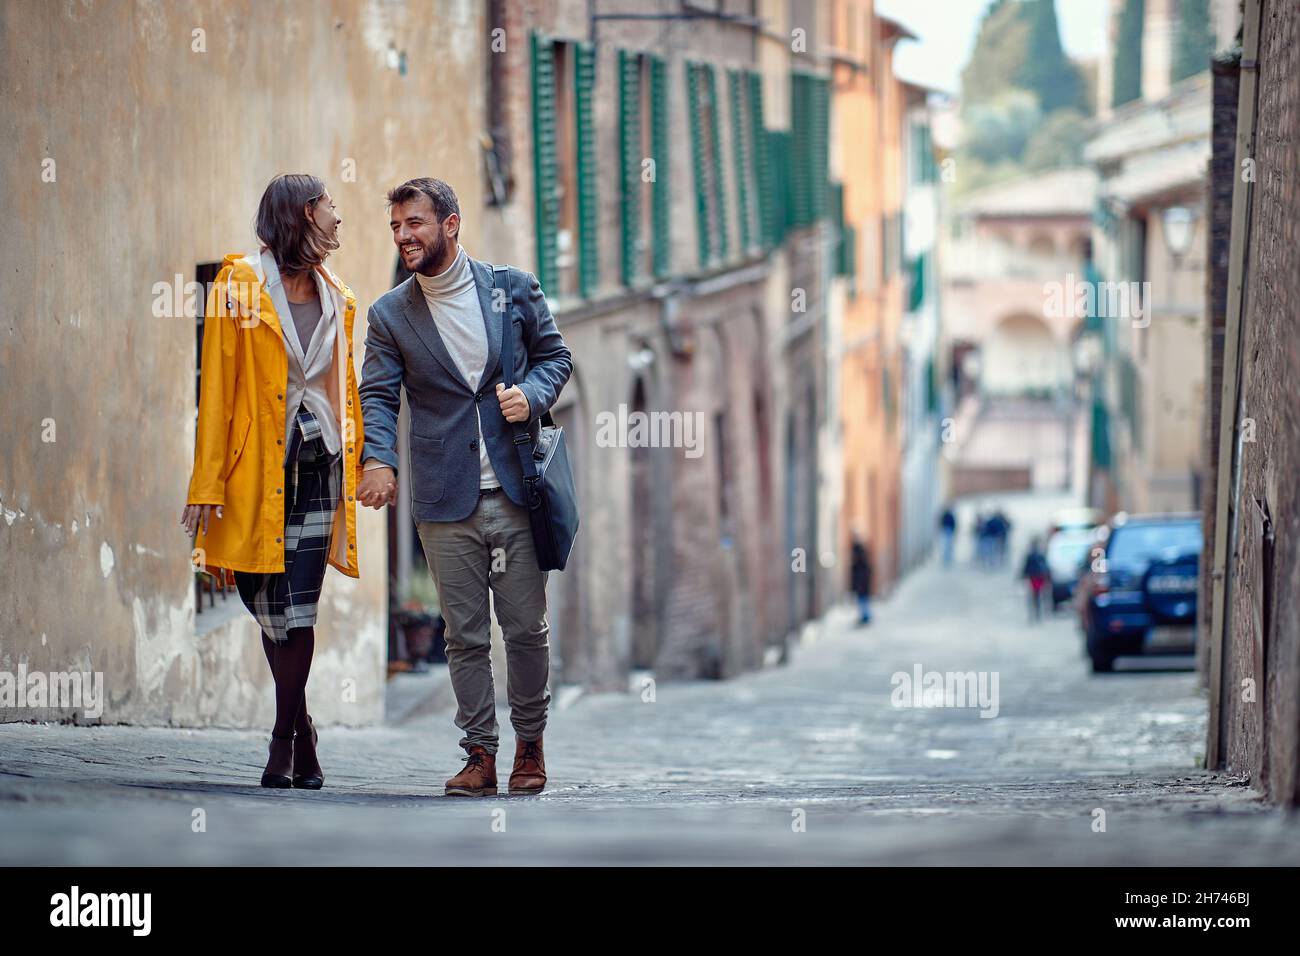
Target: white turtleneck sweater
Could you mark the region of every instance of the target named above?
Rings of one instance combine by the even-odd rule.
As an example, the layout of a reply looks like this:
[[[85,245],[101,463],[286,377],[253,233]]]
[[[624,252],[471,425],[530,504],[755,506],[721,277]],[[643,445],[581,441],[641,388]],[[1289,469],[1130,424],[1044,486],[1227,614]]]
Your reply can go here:
[[[465,380],[476,392],[484,373],[489,351],[486,330],[475,281],[464,248],[460,247],[454,261],[443,273],[430,277],[415,275],[442,340]],[[478,444],[481,488],[499,487],[499,482],[489,458],[483,438],[480,418]]]

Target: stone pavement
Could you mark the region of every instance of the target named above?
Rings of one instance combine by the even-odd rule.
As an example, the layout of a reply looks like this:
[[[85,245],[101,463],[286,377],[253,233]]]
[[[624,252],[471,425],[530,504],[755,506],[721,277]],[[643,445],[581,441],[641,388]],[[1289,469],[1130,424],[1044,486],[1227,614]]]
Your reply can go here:
[[[328,781],[320,793],[259,789],[266,736],[242,731],[11,724],[0,726],[0,864],[581,864],[585,863],[1156,864],[1300,865],[1300,821],[1264,805],[1242,781],[1203,772],[1206,701],[1191,670],[1126,669],[1113,675],[1091,676],[1070,614],[1030,627],[1013,570],[986,573],[967,566],[963,550],[951,571],[932,563],[905,580],[867,628],[856,628],[848,610],[835,610],[794,652],[792,663],[723,682],[661,683],[648,703],[642,693],[564,696],[546,733],[550,787],[539,797],[470,800],[442,797],[441,782],[461,765],[450,713],[424,715],[399,726],[363,729],[322,728],[321,753]],[[893,676],[923,670],[997,673],[997,716],[983,719],[978,708],[893,707]],[[1019,539],[1038,528],[1052,500],[1007,498]],[[503,708],[503,787],[514,747]],[[1104,811],[1105,832],[1093,831],[1098,810]]]

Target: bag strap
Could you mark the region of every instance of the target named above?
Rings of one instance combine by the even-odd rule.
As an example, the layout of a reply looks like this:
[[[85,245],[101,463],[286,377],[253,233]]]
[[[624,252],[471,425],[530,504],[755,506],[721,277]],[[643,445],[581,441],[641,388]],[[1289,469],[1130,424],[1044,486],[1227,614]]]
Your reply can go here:
[[[512,313],[513,303],[511,286],[507,266],[495,265],[493,269],[493,290],[503,288],[505,292],[505,306],[502,323],[502,336],[501,359],[504,385],[508,389],[513,387],[514,362],[513,355]],[[532,439],[528,427],[517,422],[509,422],[514,435],[513,440],[520,462],[525,484],[530,485],[538,480],[538,475],[532,451]],[[492,297],[494,309],[496,304],[495,293]],[[531,503],[531,488],[528,497]]]

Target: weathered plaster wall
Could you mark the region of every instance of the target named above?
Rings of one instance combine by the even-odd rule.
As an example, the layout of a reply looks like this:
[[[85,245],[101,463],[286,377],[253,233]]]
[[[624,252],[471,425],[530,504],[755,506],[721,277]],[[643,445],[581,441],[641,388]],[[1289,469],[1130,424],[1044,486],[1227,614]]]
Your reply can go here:
[[[383,199],[386,188],[413,175],[434,174],[453,182],[467,211],[481,207],[482,9],[474,0],[341,0],[313,3],[13,0],[0,8],[0,81],[6,106],[0,121],[0,214],[7,225],[0,240],[0,386],[5,412],[0,422],[0,671],[104,671],[106,721],[263,726],[270,716],[269,674],[248,616],[196,638],[188,541],[178,524],[193,458],[195,324],[192,316],[154,317],[154,283],[193,280],[196,265],[250,247],[257,200],[269,179],[281,172],[311,171],[325,179],[343,214],[342,247],[330,263],[359,295],[356,365],[364,359],[365,309],[391,282],[394,258]],[[363,509],[359,529],[362,579],[327,573],[310,696],[318,720],[366,724],[382,716],[387,595],[384,517]],[[69,716],[69,712],[0,707],[0,721]],[[472,249],[481,225],[468,214],[465,232]],[[42,181],[45,160],[53,160],[54,182]],[[203,30],[204,52],[195,50],[197,29]]]

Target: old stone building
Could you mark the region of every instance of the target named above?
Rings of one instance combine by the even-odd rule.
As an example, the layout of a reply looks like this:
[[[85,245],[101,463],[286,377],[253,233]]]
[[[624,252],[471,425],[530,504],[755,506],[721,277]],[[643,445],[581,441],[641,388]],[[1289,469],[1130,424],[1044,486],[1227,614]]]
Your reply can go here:
[[[866,10],[858,17],[858,4],[835,3],[836,29],[833,60],[834,104],[834,173],[841,185],[840,217],[846,234],[837,271],[843,276],[834,289],[834,368],[839,380],[837,412],[838,454],[834,460],[843,483],[837,551],[840,562],[840,587],[848,587],[848,559],[853,539],[861,540],[871,554],[873,591],[884,594],[897,582],[900,566],[900,517],[904,509],[900,484],[903,421],[900,409],[906,388],[902,324],[906,280],[903,219],[905,86],[893,74],[893,46],[912,36],[898,24]]]
[[[1208,590],[1210,715],[1207,766],[1246,775],[1275,802],[1300,804],[1300,550],[1300,505],[1296,475],[1300,467],[1300,409],[1296,389],[1300,366],[1296,343],[1300,333],[1300,241],[1296,226],[1300,207],[1300,161],[1295,146],[1300,134],[1300,55],[1300,12],[1294,4],[1246,0],[1243,13],[1234,162],[1217,163],[1210,193],[1212,218],[1218,222],[1230,177],[1231,205],[1222,337],[1208,340],[1222,371],[1217,444],[1207,443],[1206,454],[1216,458],[1212,561]]]
[[[825,29],[824,3],[726,2],[711,10],[669,2],[602,2],[591,6],[524,1],[489,3],[489,30],[502,40],[486,67],[492,128],[487,199],[481,255],[536,271],[575,358],[575,372],[555,416],[573,435],[584,524],[570,569],[552,582],[553,630],[560,680],[605,688],[626,687],[629,669],[652,669],[658,677],[720,677],[753,667],[826,600],[829,572],[821,564],[818,452],[828,404],[824,376],[825,263],[830,245],[824,192],[827,95],[820,46]],[[690,433],[649,445],[626,423],[638,416],[680,424]]]

